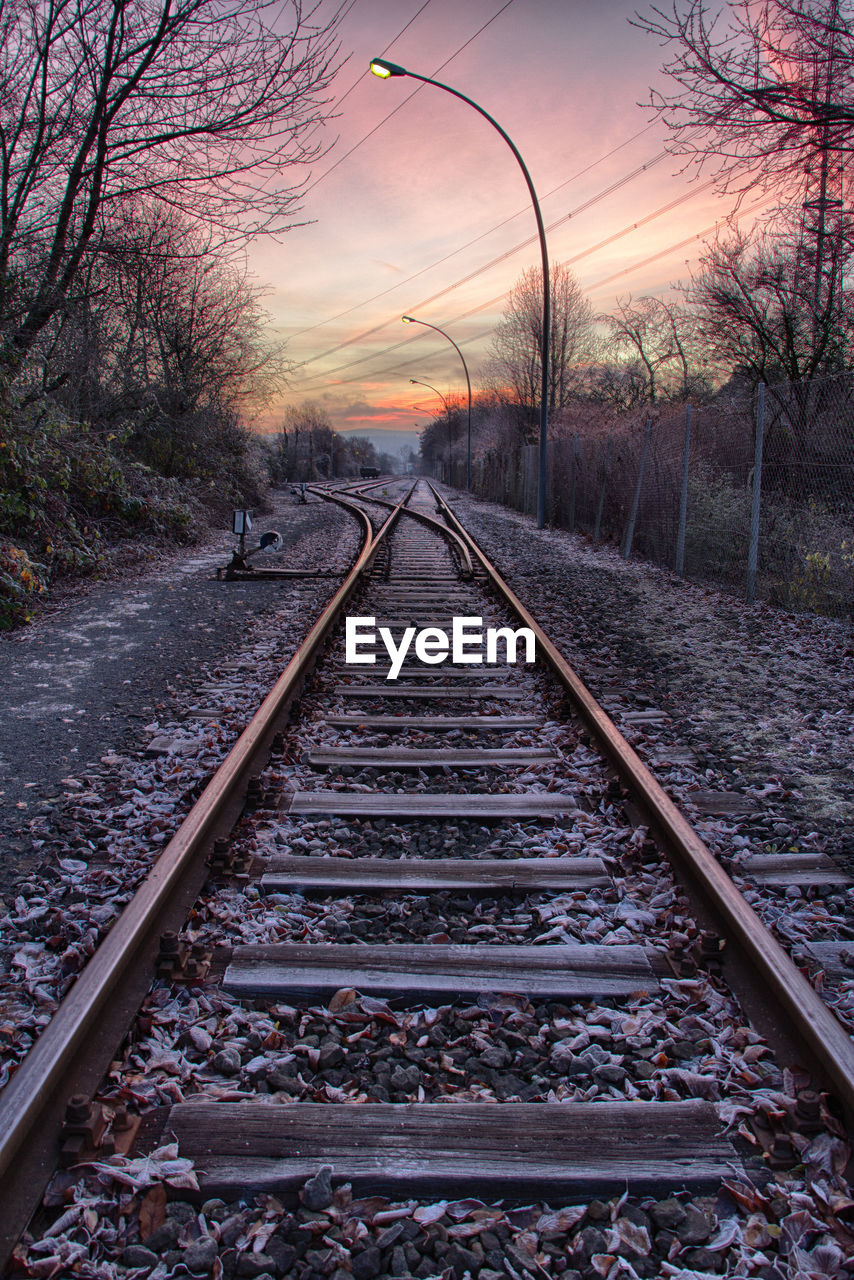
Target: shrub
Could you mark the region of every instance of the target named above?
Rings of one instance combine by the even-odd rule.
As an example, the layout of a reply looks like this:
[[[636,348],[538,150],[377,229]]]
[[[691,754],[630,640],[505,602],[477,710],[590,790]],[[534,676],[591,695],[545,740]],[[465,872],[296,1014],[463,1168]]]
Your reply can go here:
[[[717,472],[706,464],[699,464],[689,482],[688,514],[685,551],[687,568],[692,575],[733,581],[744,576],[749,532],[751,495],[747,489],[735,485],[728,475]]]
[[[30,619],[35,601],[57,578],[97,573],[105,563],[107,546],[124,539],[142,536],[179,543],[190,541],[193,516],[199,507],[177,484],[166,481],[121,454],[121,441],[76,424],[8,409],[0,420],[0,628],[6,629]]]
[[[32,616],[32,601],[47,589],[45,565],[32,561],[24,549],[0,538],[0,630],[7,630],[18,622],[29,621]]]

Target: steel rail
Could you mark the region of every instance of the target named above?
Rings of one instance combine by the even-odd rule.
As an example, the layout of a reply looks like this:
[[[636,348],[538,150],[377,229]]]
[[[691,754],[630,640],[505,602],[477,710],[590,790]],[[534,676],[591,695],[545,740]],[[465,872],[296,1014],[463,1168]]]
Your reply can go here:
[[[357,497],[366,489],[382,486],[387,486],[391,483],[404,479],[403,477],[387,477],[379,479],[365,480],[357,484],[350,483],[357,478],[353,477],[348,481],[336,481],[337,489],[322,490],[320,486],[313,483],[307,486],[309,491],[322,492],[328,494],[337,493]]]
[[[347,499],[381,502],[392,509],[396,504],[383,500],[363,497],[363,490],[388,484],[388,481],[379,481],[375,480],[348,488],[340,488],[336,490],[325,490],[313,484],[306,485],[307,491],[335,501],[336,495],[346,495]]]
[[[684,881],[715,922],[718,929],[739,955],[747,981],[738,984],[755,997],[757,983],[761,994],[750,1011],[760,1021],[776,1014],[775,1035],[797,1053],[807,1053],[812,1067],[821,1075],[844,1109],[849,1125],[854,1125],[854,1041],[738,890],[717,860],[540,626],[501,576],[431,483],[439,509],[468,544],[500,596],[535,634],[537,645],[557,675],[594,738],[633,795],[638,800]],[[770,995],[773,1009],[761,1008]]]
[[[128,991],[148,988],[164,912],[187,899],[185,879],[197,869],[195,888],[190,891],[190,903],[204,880],[204,858],[215,836],[229,829],[243,808],[242,786],[268,746],[284,713],[297,694],[320,647],[378,549],[399,518],[402,502],[396,505],[375,536],[367,513],[353,504],[329,494],[329,499],[349,508],[363,523],[364,544],[350,571],[197,800],[0,1095],[0,1204],[4,1205],[0,1230],[0,1267],[4,1266],[56,1165],[59,1130],[69,1094],[96,1087],[133,1018],[137,1006]],[[123,1002],[125,1011],[117,1015],[110,1002]],[[121,1018],[124,1029],[116,1035],[116,1016]]]
[[[474,565],[465,538],[460,536],[437,519],[423,512],[414,511],[408,507],[408,501],[415,487],[414,483],[401,505],[405,514],[425,524],[447,538],[456,549],[461,561],[464,578],[471,578],[474,574]],[[393,503],[386,499],[365,496],[361,500],[389,507],[393,507]],[[381,483],[387,483],[383,481],[377,482],[373,481],[363,487],[368,488]],[[360,490],[351,490],[351,494],[358,494]]]

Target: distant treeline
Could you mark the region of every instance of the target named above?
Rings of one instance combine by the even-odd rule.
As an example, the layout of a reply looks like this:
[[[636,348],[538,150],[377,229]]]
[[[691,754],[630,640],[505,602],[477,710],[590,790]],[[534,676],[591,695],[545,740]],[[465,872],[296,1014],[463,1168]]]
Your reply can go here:
[[[300,404],[288,406],[284,411],[281,431],[265,438],[268,468],[272,480],[277,483],[289,480],[300,482],[322,479],[356,477],[362,467],[375,467],[381,473],[394,473],[416,459],[414,451],[405,461],[378,450],[367,437],[356,435],[343,435],[334,431],[328,413],[314,401],[305,401]]]

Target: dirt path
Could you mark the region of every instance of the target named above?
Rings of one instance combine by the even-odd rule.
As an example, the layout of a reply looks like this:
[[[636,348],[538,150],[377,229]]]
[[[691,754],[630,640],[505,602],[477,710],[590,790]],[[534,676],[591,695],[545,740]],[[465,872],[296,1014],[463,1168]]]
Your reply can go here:
[[[204,545],[171,556],[157,568],[134,572],[126,581],[95,584],[21,631],[0,638],[0,882],[0,892],[33,867],[38,857],[28,833],[29,820],[55,813],[66,776],[78,777],[109,750],[125,751],[139,745],[142,730],[167,697],[211,661],[239,650],[249,628],[261,627],[296,589],[290,582],[216,582],[215,567],[226,563],[233,538],[225,533]],[[285,539],[281,551],[264,559],[267,566],[322,568],[353,539],[357,524],[346,513],[318,499],[298,507],[289,496],[281,496],[260,528],[277,527]]]

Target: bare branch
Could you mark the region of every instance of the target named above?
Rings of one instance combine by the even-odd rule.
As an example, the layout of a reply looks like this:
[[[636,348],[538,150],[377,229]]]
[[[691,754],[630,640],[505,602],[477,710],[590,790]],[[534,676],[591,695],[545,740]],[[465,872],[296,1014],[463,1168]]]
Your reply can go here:
[[[107,215],[141,194],[208,227],[220,241],[287,229],[297,209],[301,183],[282,182],[283,168],[309,162],[318,152],[307,136],[325,115],[327,89],[336,64],[335,13],[328,19],[298,0],[98,0],[5,0],[0,9],[0,316],[6,382],[67,294]]]
[[[760,181],[770,187],[785,188],[822,152],[846,153],[854,149],[854,27],[849,0],[732,0],[719,15],[706,0],[674,0],[670,12],[654,6],[648,16],[636,15],[635,25],[655,37],[672,52],[663,69],[675,84],[672,95],[651,95],[651,105],[671,131],[671,148],[701,167],[712,167],[723,189],[743,189]]]

